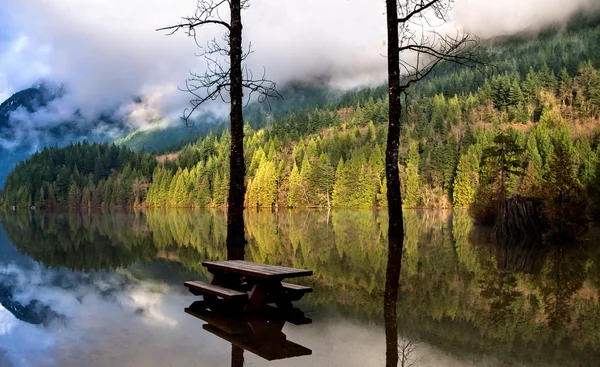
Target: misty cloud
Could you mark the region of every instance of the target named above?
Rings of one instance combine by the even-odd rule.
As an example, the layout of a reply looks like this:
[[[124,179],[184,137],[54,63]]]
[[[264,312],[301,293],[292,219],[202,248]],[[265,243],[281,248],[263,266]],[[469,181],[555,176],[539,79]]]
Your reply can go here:
[[[165,124],[178,121],[182,110],[188,106],[189,96],[176,87],[183,85],[189,70],[202,72],[206,61],[193,55],[198,51],[194,42],[183,34],[167,37],[154,29],[177,23],[181,16],[193,14],[196,0],[130,0],[126,1],[106,0],[85,1],[75,0],[8,0],[0,17],[0,97],[5,98],[43,78],[66,85],[67,95],[37,114],[29,117],[20,112],[13,113],[13,121],[33,132],[51,128],[67,115],[77,111],[81,121],[95,124],[95,130],[117,135],[121,129],[148,128],[153,120]],[[382,83],[385,77],[385,5],[383,1],[361,0],[253,0],[244,15],[245,25],[244,32],[245,42],[252,42],[254,53],[249,59],[249,67],[259,73],[266,67],[268,77],[281,85],[291,81],[310,80],[342,87]],[[485,38],[535,30],[547,25],[563,22],[579,10],[598,8],[598,0],[458,0],[452,15],[452,26]],[[125,120],[124,127],[98,123],[97,118],[108,111]],[[217,27],[205,27],[202,34],[204,40],[221,37],[223,31]],[[26,131],[0,143],[8,148],[17,139],[27,139]]]
[[[501,1],[491,0],[463,0],[457,2],[452,13],[454,22],[459,29],[475,34],[484,39],[500,36],[507,36],[523,32],[535,33],[550,25],[559,25],[564,23],[577,13],[583,11],[595,11],[600,9],[600,0],[505,0]]]

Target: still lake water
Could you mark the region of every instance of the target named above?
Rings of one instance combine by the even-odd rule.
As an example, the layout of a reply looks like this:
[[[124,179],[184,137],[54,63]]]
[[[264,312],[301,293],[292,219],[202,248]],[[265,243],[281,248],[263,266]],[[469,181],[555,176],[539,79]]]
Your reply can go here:
[[[2,216],[0,234],[0,366],[151,366],[232,366],[232,344],[204,330],[202,321],[183,312],[196,299],[182,285],[183,280],[208,279],[209,275],[201,265],[202,260],[225,259],[226,214],[219,211],[185,211],[162,213],[38,215],[8,213]],[[587,235],[582,245],[565,248],[531,248],[496,246],[486,241],[483,232],[473,228],[467,213],[443,211],[406,211],[407,230],[397,307],[398,335],[401,344],[406,341],[416,341],[415,366],[598,366],[600,355],[600,231],[596,228]],[[387,218],[384,212],[358,211],[247,212],[245,260],[314,270],[314,276],[301,282],[315,289],[297,304],[314,323],[297,327],[288,323],[282,329],[288,340],[311,349],[313,355],[269,362],[245,350],[244,355],[246,366],[385,366],[386,342],[384,327],[384,297],[387,260]]]

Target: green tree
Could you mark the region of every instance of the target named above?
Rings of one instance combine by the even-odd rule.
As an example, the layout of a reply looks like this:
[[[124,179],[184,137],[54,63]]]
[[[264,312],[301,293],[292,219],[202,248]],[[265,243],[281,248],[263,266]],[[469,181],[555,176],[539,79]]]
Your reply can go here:
[[[550,158],[548,174],[542,185],[542,190],[545,194],[543,205],[543,213],[549,225],[548,236],[555,241],[573,241],[585,232],[589,223],[587,208],[587,197],[577,176],[574,148],[569,129],[564,125],[554,139],[554,149]]]
[[[457,167],[457,171],[453,187],[453,199],[454,207],[459,208],[468,208],[473,202],[478,185],[478,174],[479,166],[477,158],[474,153],[470,151],[470,152],[461,156]]]
[[[406,168],[406,192],[404,198],[404,203],[405,207],[410,208],[418,207],[419,201],[420,185],[418,172],[419,168],[419,164],[420,158],[416,141],[412,141],[410,145],[409,153],[409,157]]]

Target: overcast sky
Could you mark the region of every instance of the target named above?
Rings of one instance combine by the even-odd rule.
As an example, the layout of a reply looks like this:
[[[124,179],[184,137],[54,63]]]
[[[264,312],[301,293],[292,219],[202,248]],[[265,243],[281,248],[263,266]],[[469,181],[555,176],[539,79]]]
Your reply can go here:
[[[182,34],[168,37],[154,29],[177,23],[181,16],[193,14],[197,0],[3,0],[0,15],[0,101],[42,79],[48,79],[65,85],[70,92],[63,102],[71,108],[79,108],[87,118],[105,110],[117,108],[136,126],[141,126],[154,116],[179,116],[189,97],[176,89],[183,84],[189,70],[201,71],[206,63],[193,55],[198,50],[194,42]],[[252,68],[261,71],[263,65],[267,68],[268,76],[280,85],[290,80],[325,79],[339,86],[352,86],[383,81],[385,74],[385,5],[383,0],[252,0],[250,9],[244,13],[244,41],[251,41],[255,52],[248,61]],[[599,0],[457,0],[452,16],[453,26],[476,34],[484,38],[524,31],[534,31],[545,25],[562,22],[578,10],[598,6]],[[205,39],[210,39],[223,33],[218,27],[206,27]],[[146,102],[142,105],[122,104],[136,96],[142,96]]]

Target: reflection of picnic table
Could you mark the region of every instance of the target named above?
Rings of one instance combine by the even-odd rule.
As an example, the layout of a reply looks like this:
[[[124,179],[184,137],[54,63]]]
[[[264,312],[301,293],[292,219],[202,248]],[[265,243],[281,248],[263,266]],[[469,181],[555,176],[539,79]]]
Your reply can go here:
[[[282,279],[311,276],[313,271],[234,260],[235,261],[206,261],[202,263],[214,276],[210,284],[198,281],[185,282],[185,286],[195,295],[202,295],[207,302],[212,302],[219,298],[225,301],[231,306],[242,306],[246,310],[255,310],[269,303],[274,303],[281,309],[292,309],[292,301],[297,301],[307,293],[312,292],[312,288],[294,284],[282,282]]]
[[[303,346],[290,341],[282,331],[286,321],[299,325],[309,323],[313,321],[303,316],[301,310],[295,309],[282,311],[273,307],[265,307],[259,312],[244,314],[237,313],[233,314],[225,312],[221,306],[211,310],[205,301],[196,301],[184,311],[208,323],[202,328],[236,346],[249,351],[269,361],[288,358],[311,355],[313,351]]]

